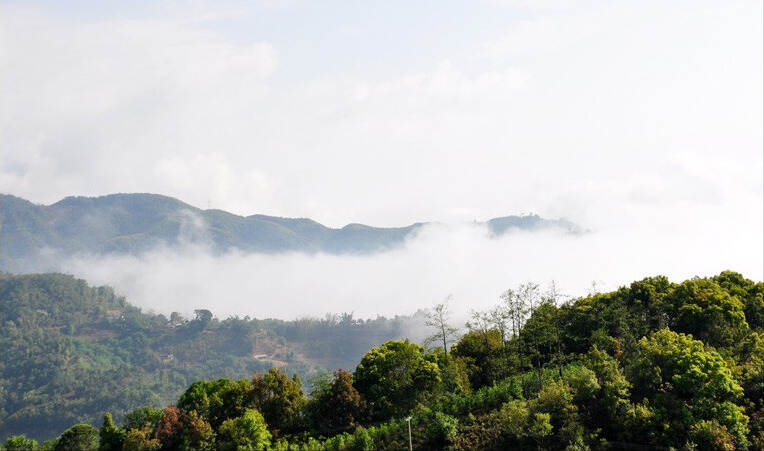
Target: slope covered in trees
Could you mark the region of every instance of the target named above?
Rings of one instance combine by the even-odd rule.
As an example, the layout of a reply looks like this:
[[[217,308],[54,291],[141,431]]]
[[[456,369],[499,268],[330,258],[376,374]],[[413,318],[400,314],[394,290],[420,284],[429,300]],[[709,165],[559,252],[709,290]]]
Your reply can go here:
[[[349,314],[291,321],[232,318],[218,320],[208,311],[199,309],[194,319],[187,320],[176,314],[167,317],[142,312],[114,294],[109,287],[90,287],[84,281],[62,274],[18,275],[0,274],[0,435],[23,434],[39,439],[54,437],[74,422],[97,422],[107,409],[120,421],[126,411],[147,404],[163,405],[175,400],[194,380],[223,377],[240,378],[276,365],[290,372],[297,372],[306,377],[324,368],[352,368],[368,348],[388,340],[407,336],[425,320],[420,316],[357,320]]]
[[[153,194],[116,194],[99,197],[68,197],[49,206],[38,205],[14,196],[0,194],[0,247],[4,250],[0,256],[0,270],[15,272],[32,272],[60,270],[60,255],[117,253],[122,254],[139,254],[160,245],[174,246],[183,243],[196,243],[206,245],[219,252],[234,249],[246,252],[282,252],[287,251],[345,253],[370,253],[399,246],[425,223],[416,223],[404,227],[382,228],[358,224],[350,224],[338,229],[327,227],[308,218],[285,218],[262,215],[240,216],[220,210],[203,210],[170,197]],[[485,224],[497,236],[515,229],[532,230],[555,227],[575,232],[579,229],[569,221],[544,219],[534,215],[493,218]]]
[[[128,414],[119,427],[107,413],[100,428],[78,424],[41,448],[58,450],[79,440],[77,449],[112,449],[193,449],[402,450],[408,446],[407,416],[411,421],[413,449],[488,450],[517,449],[694,449],[705,450],[764,449],[764,283],[750,281],[731,271],[716,276],[673,283],[664,277],[647,278],[617,290],[562,303],[554,289],[544,292],[531,283],[506,292],[495,310],[474,313],[468,332],[447,350],[440,347],[429,350],[409,341],[394,340],[368,350],[352,373],[341,370],[313,382],[310,397],[303,394],[301,380],[274,368],[245,379],[216,379],[192,383],[174,404],[161,408],[143,408]],[[442,308],[427,321],[448,316]],[[435,335],[446,335],[445,328],[434,327]],[[9,444],[24,442],[24,437],[12,437]]]

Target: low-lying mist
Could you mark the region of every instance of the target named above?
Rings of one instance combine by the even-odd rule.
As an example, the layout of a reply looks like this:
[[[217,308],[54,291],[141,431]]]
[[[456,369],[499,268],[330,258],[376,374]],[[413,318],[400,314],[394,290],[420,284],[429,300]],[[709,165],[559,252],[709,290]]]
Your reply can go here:
[[[131,303],[147,310],[164,313],[175,311],[190,315],[194,309],[207,308],[220,317],[232,315],[291,319],[340,312],[352,312],[358,317],[389,316],[412,313],[452,295],[451,308],[456,318],[463,318],[471,309],[483,309],[494,305],[504,290],[530,280],[544,284],[554,279],[563,293],[572,296],[586,295],[594,287],[599,291],[611,290],[643,277],[664,274],[675,280],[714,274],[726,269],[736,270],[751,278],[760,278],[761,266],[757,251],[742,238],[721,240],[713,238],[714,230],[695,228],[695,234],[678,228],[672,233],[617,227],[576,235],[559,230],[528,232],[517,231],[501,237],[491,237],[485,227],[477,225],[448,226],[432,224],[422,229],[400,248],[370,255],[342,255],[293,253],[277,254],[249,254],[233,251],[220,255],[199,244],[157,248],[140,256],[72,257],[64,265],[65,270],[92,283],[111,285]]]

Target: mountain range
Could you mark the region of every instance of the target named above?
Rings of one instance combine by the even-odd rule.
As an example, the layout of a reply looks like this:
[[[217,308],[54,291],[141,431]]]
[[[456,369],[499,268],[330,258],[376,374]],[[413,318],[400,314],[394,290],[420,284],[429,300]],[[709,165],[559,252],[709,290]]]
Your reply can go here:
[[[54,263],[64,256],[79,254],[123,254],[136,255],[161,245],[172,246],[193,243],[208,245],[217,253],[235,249],[245,252],[273,253],[278,252],[322,252],[336,254],[366,254],[392,249],[402,244],[427,222],[419,222],[401,227],[384,228],[358,224],[349,224],[341,228],[330,228],[308,218],[287,218],[258,214],[242,216],[216,209],[203,210],[171,197],[156,194],[132,193],[92,197],[70,196],[50,205],[40,205],[12,195],[0,194],[0,270],[14,272],[59,270]],[[534,230],[558,228],[570,233],[581,233],[578,226],[564,219],[546,219],[534,214],[494,218],[483,223],[494,237],[516,230]]]

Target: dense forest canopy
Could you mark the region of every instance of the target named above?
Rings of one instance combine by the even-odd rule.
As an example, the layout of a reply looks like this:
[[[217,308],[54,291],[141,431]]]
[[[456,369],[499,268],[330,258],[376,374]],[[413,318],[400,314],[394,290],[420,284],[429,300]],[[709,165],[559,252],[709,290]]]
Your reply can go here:
[[[106,409],[119,421],[128,410],[147,404],[163,405],[175,400],[194,380],[223,377],[242,378],[274,366],[301,374],[305,380],[317,372],[337,368],[353,368],[367,349],[388,340],[416,336],[424,321],[423,315],[361,320],[349,313],[327,316],[321,319],[305,318],[290,321],[232,317],[220,321],[207,310],[198,310],[189,320],[174,312],[170,317],[143,312],[118,296],[109,287],[92,287],[72,276],[59,274],[19,275],[0,274],[0,347],[2,354],[0,367],[0,435],[24,434],[37,439],[47,439],[60,433],[74,422],[98,422]]]
[[[391,340],[367,350],[354,370],[316,376],[307,395],[300,377],[286,369],[257,367],[249,378],[217,377],[194,382],[170,405],[146,396],[143,406],[115,422],[104,402],[101,421],[94,425],[76,424],[39,447],[46,449],[210,449],[399,450],[408,447],[408,417],[411,424],[414,448],[463,450],[538,449],[762,449],[764,445],[764,285],[732,272],[675,283],[662,276],[643,279],[615,291],[564,301],[552,286],[547,292],[531,282],[506,292],[495,309],[473,313],[467,332],[451,344],[447,305],[436,305],[420,326],[447,342],[446,347],[425,348],[409,340]],[[3,295],[21,299],[17,315],[3,311],[3,348],[21,354],[25,338],[20,329],[45,330],[51,315],[70,318],[76,332],[98,309],[135,311],[105,288],[91,288],[64,275],[34,276],[3,276]],[[18,393],[34,383],[19,379],[16,359],[3,357],[4,410],[33,395],[69,397],[57,391],[55,383],[42,390]],[[69,286],[70,297],[102,298],[97,308],[77,309],[67,300],[45,306],[45,290],[57,284]],[[35,337],[39,345],[72,346],[57,365],[76,359],[73,330],[56,330]],[[202,334],[215,321],[208,312],[199,312],[195,320],[184,322],[177,334]],[[32,360],[22,374],[43,378],[51,366]],[[19,435],[7,439],[7,447],[32,446],[31,440]],[[100,354],[83,346],[80,369]],[[42,404],[51,416],[66,404]]]

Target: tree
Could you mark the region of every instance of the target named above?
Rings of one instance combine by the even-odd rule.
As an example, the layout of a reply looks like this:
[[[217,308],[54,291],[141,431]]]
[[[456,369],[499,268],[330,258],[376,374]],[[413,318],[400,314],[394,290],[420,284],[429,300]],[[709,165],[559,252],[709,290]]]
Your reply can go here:
[[[523,327],[526,320],[540,303],[541,297],[538,284],[531,282],[527,282],[520,285],[515,289],[508,289],[499,297],[502,301],[502,307],[504,311],[504,317],[509,319],[512,337],[517,337]]]
[[[452,297],[449,295],[444,302],[435,304],[432,309],[426,313],[426,318],[425,325],[435,329],[435,333],[425,339],[425,345],[430,345],[434,343],[442,343],[444,356],[448,357],[448,344],[456,335],[459,330],[449,324],[450,314],[448,304]]]
[[[36,440],[28,438],[22,435],[15,435],[7,438],[5,444],[5,451],[32,451],[36,449],[38,444]]]
[[[181,433],[183,426],[182,412],[176,406],[169,406],[163,409],[163,414],[157,423],[155,430],[154,436],[162,445],[162,449],[169,450],[177,449],[180,443]]]
[[[133,451],[158,451],[162,446],[158,439],[151,437],[151,429],[147,424],[140,428],[132,428],[127,430],[123,447],[123,449]]]
[[[247,408],[251,407],[252,385],[245,379],[234,381],[225,378],[221,378],[213,381],[199,381],[192,383],[178,400],[178,408],[185,412],[194,410],[206,420],[213,428],[217,428],[222,422],[229,418],[241,416]]]
[[[586,413],[591,424],[601,428],[607,432],[609,436],[625,439],[628,434],[628,428],[624,420],[628,417],[631,406],[629,401],[631,385],[625,376],[617,360],[595,346],[584,358],[583,362],[586,367],[595,373],[599,389],[594,397],[596,401],[587,406]]]
[[[676,316],[675,323],[676,330],[690,334],[707,343],[714,346],[732,346],[745,335],[749,328],[746,320],[744,303],[739,297],[732,295],[711,279],[692,279],[679,284],[673,291],[669,298],[669,302],[673,304]]]
[[[195,318],[191,321],[186,326],[191,334],[198,334],[207,329],[209,325],[213,319],[213,315],[210,310],[204,309],[194,309]]]
[[[493,321],[492,316],[490,312],[482,311],[472,310],[470,314],[471,319],[467,321],[466,326],[469,331],[477,331],[485,333],[492,329]],[[503,344],[504,340],[504,336],[502,335],[501,339]],[[498,328],[495,329],[499,330]]]
[[[181,443],[180,449],[186,451],[210,451],[214,449],[215,438],[215,434],[209,423],[194,410],[191,410],[183,415],[183,425]]]
[[[360,394],[352,384],[352,374],[344,370],[337,370],[330,382],[314,391],[308,404],[307,409],[313,427],[321,434],[333,434],[351,430],[360,424],[365,413],[366,405]]]
[[[163,411],[160,409],[155,408],[151,406],[145,406],[136,409],[126,414],[123,423],[123,427],[126,431],[130,429],[141,429],[148,426],[151,430],[160,418],[161,418]]]
[[[695,423],[701,420],[716,421],[727,429],[739,447],[746,447],[746,420],[735,402],[742,394],[742,389],[737,383],[722,357],[712,349],[706,349],[702,342],[695,340],[691,336],[674,332],[668,329],[663,329],[638,341],[636,351],[630,360],[632,364],[629,369],[630,379],[634,385],[633,392],[636,399],[648,399],[652,413],[654,432],[660,445],[682,446],[690,437]]]
[[[100,442],[99,451],[121,451],[122,449],[125,438],[125,431],[117,427],[113,420],[111,413],[105,413],[103,424],[99,431]]]
[[[426,355],[426,359],[437,363],[441,376],[441,384],[440,388],[443,393],[458,394],[464,395],[471,393],[470,374],[470,366],[473,362],[472,360],[464,357],[452,355],[447,358],[443,353],[432,353]]]
[[[501,343],[506,344],[507,340],[508,322],[510,317],[506,309],[501,306],[497,306],[483,314],[487,324],[489,324],[495,329],[499,331],[501,336]]]
[[[513,400],[504,404],[498,412],[497,415],[502,430],[509,440],[503,445],[507,448],[524,448],[523,443],[526,441],[536,441],[538,445],[546,437],[551,434],[553,428],[550,421],[552,416],[547,413],[536,412],[532,414],[529,409],[527,401]]]
[[[262,413],[275,436],[298,429],[302,421],[302,411],[306,401],[299,376],[295,375],[291,378],[273,366],[267,373],[255,375],[252,381],[252,397],[254,406]]]
[[[540,413],[549,415],[545,420],[543,418],[536,418],[551,424],[556,435],[565,442],[569,443],[573,443],[582,436],[582,428],[579,423],[578,408],[574,403],[574,396],[573,389],[565,381],[554,380],[543,386],[535,398],[529,402],[529,409],[532,414]]]
[[[543,302],[536,309],[530,317],[525,323],[522,333],[522,337],[525,347],[525,353],[539,368],[543,364],[551,360],[556,354],[558,359],[558,365],[561,365],[560,339],[559,322],[559,311],[554,305],[548,302]]]
[[[484,330],[477,329],[468,331],[452,348],[452,356],[463,358],[466,365],[471,386],[475,389],[488,385],[502,377],[506,361],[502,359],[502,351],[504,347],[501,340],[500,332],[495,329]]]
[[[54,450],[57,451],[94,451],[98,450],[99,444],[99,430],[91,425],[87,424],[76,424],[63,432],[57,441]]]
[[[436,364],[425,359],[423,347],[407,341],[393,340],[371,349],[363,356],[353,375],[353,384],[367,401],[373,417],[379,420],[405,415],[420,401],[426,398],[441,382],[440,372]]]
[[[209,310],[205,309],[196,309],[194,311],[195,317],[194,321],[199,322],[202,326],[203,329],[206,325],[210,323],[214,315]]]
[[[270,441],[271,435],[267,428],[267,425],[261,413],[253,409],[247,409],[242,416],[236,418],[225,420],[219,428],[219,448],[223,450],[242,451],[258,451],[270,445]]]

